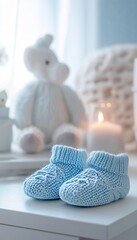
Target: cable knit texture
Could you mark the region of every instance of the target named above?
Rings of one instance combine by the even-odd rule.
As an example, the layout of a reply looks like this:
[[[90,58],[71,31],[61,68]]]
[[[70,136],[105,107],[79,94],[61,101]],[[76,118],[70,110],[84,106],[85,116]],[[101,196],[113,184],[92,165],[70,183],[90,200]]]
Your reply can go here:
[[[137,44],[120,44],[118,45],[110,46],[97,51],[93,54],[89,55],[81,64],[79,71],[75,80],[74,79],[75,86],[87,110],[90,103],[92,107],[97,106],[101,103],[105,103],[112,102],[111,120],[116,123],[121,124],[123,131],[124,139],[127,144],[131,143],[135,141],[134,120],[133,92],[132,90],[131,90],[134,84],[133,81],[134,61],[137,56]],[[90,118],[91,116],[91,111],[86,112]]]
[[[64,201],[70,204],[78,206],[97,206],[107,204],[109,203],[125,197],[128,194],[130,186],[129,182],[129,178],[127,174],[128,172],[128,155],[123,153],[116,155],[104,152],[97,151],[91,153],[89,157],[87,162],[88,168],[83,171],[79,174],[64,183],[61,187],[59,191],[60,198]]]
[[[40,170],[37,171],[24,181],[24,190],[25,194],[33,198],[46,200],[53,199],[58,199],[59,197],[59,189],[62,184],[66,181],[82,171],[83,171],[84,166],[87,158],[86,151],[81,149],[77,149],[60,145],[55,145],[52,149],[52,153],[50,161],[50,163]]]

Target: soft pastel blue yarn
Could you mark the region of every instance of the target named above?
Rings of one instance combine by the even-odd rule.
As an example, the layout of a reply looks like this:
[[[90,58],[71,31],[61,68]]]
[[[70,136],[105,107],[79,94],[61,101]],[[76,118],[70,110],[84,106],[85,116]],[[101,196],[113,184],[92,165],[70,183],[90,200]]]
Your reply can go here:
[[[86,151],[81,149],[77,149],[60,145],[55,145],[52,149],[52,153],[50,161],[50,163],[43,168],[41,170],[37,171],[25,180],[24,185],[24,190],[25,194],[33,198],[46,200],[53,199],[58,199],[59,197],[59,189],[62,184],[66,181],[82,171],[84,167],[87,158]]]
[[[96,151],[91,153],[89,157],[87,162],[88,168],[83,171],[71,179],[67,181],[60,187],[59,194],[61,199],[67,203],[72,205],[81,206],[97,206],[107,204],[111,202],[115,201],[121,198],[125,198],[129,191],[130,186],[129,182],[129,178],[127,174],[128,172],[128,155],[123,153],[123,154],[116,155],[100,151]]]

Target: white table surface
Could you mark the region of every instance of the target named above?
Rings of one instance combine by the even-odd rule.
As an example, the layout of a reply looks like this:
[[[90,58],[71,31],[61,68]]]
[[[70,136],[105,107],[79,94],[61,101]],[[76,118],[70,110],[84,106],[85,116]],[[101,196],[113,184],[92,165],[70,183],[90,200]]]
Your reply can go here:
[[[112,203],[104,206],[87,208],[77,207],[71,206],[66,204],[60,200],[44,201],[35,200],[28,197],[24,195],[23,188],[23,184],[24,178],[22,177],[1,178],[0,183],[0,224],[5,225],[15,226],[42,231],[44,231],[61,234],[86,238],[97,239],[110,239],[115,237],[137,225],[137,153],[130,153],[130,162],[129,173],[131,185],[130,192],[126,198]]]

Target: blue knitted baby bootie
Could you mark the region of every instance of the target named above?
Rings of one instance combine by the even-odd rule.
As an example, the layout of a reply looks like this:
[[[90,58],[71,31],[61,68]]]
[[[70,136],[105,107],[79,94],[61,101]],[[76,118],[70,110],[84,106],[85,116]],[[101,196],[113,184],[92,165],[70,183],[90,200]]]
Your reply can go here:
[[[86,160],[87,156],[85,150],[68,147],[60,145],[57,145],[52,148],[52,154],[51,156],[50,163],[43,168],[41,170],[37,171],[25,180],[24,185],[24,190],[25,194],[33,198],[46,200],[53,199],[58,199],[59,197],[59,189],[62,184],[67,180],[73,177],[77,174],[81,172],[83,170]]]
[[[104,152],[96,151],[91,153],[89,157],[87,163],[89,167],[82,172],[71,179],[67,181],[60,187],[59,194],[61,199],[66,202],[73,205],[80,206],[97,206],[107,204],[109,203],[125,197],[128,194],[130,186],[129,182],[129,178],[127,174],[128,170],[128,155],[123,153],[118,155],[111,154]]]

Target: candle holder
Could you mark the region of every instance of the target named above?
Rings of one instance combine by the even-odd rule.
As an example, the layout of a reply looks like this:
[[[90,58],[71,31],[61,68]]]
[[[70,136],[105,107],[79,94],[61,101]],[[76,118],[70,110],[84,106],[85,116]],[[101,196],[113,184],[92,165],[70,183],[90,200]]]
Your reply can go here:
[[[98,121],[98,114],[100,111],[103,115],[103,117],[105,121],[109,121],[111,122],[113,121],[112,116],[113,106],[112,101],[102,101],[104,102],[97,103],[91,106],[90,105],[88,110],[89,114],[89,120],[90,124],[92,122]]]
[[[0,152],[10,152],[11,150],[12,134],[12,128],[13,122],[9,117],[9,109],[7,106],[6,108],[7,94],[5,90],[1,90],[3,91],[0,91]]]
[[[104,151],[116,154],[120,153],[125,151],[124,144],[122,127],[120,125],[112,123],[111,120],[112,103],[110,102],[103,102],[98,104],[92,108],[91,113],[89,120],[89,124],[87,136],[87,149],[90,151]]]

